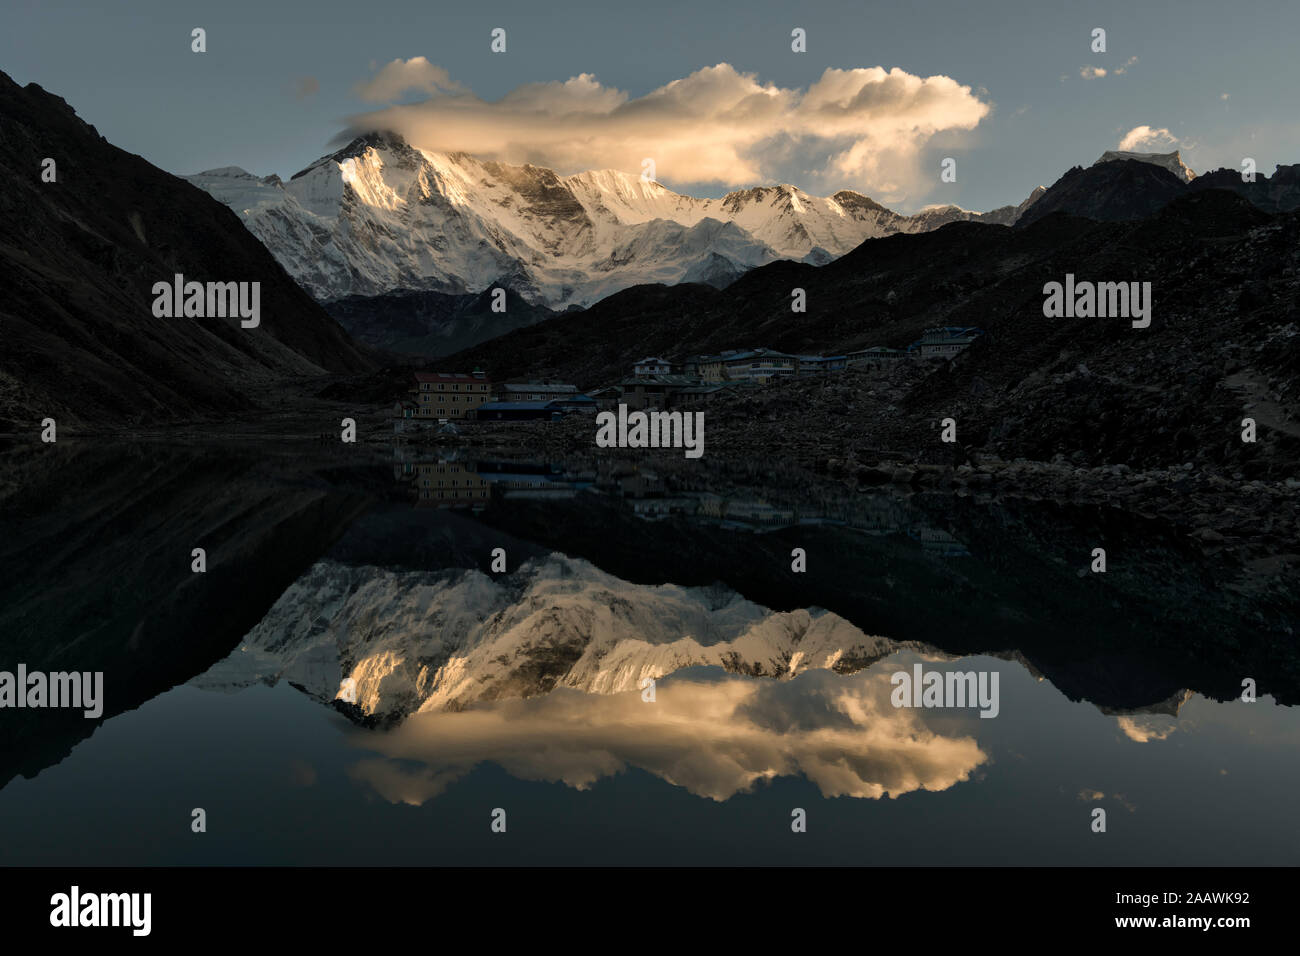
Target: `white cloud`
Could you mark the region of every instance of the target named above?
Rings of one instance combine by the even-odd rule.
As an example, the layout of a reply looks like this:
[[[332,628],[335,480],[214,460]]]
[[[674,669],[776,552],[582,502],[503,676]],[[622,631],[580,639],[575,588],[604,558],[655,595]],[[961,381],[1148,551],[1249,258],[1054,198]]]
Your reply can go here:
[[[816,189],[859,188],[892,200],[928,190],[935,175],[921,166],[921,152],[936,134],[974,129],[991,111],[991,104],[970,88],[944,75],[920,77],[896,68],[827,69],[807,90],[779,87],[723,63],[699,70],[638,97],[602,84],[589,73],[563,81],[525,84],[489,102],[454,84],[445,71],[418,58],[390,63],[361,88],[368,99],[391,99],[408,88],[428,89],[430,96],[421,103],[392,106],[351,118],[349,133],[391,128],[420,148],[443,152],[460,151],[508,163],[532,162],[567,173],[596,168],[613,168],[640,173],[643,158],[654,158],[658,178],[673,185],[718,184],[730,187],[785,181]]]
[[[1148,151],[1152,152],[1171,149],[1179,143],[1179,139],[1172,134],[1167,128],[1153,128],[1147,125],[1142,125],[1133,128],[1123,136],[1116,148],[1121,151]]]
[[[1108,71],[1106,68],[1088,65],[1080,68],[1079,75],[1084,79],[1096,79],[1103,78],[1109,75],[1116,76],[1125,74],[1130,68],[1138,62],[1138,56],[1132,56],[1120,66]],[[1067,79],[1063,75],[1062,80]]]
[[[361,99],[372,102],[391,101],[405,92],[415,90],[431,93],[445,92],[452,93],[461,91],[461,85],[452,81],[446,69],[430,63],[424,56],[419,56],[406,60],[396,59],[387,64],[372,78],[357,85],[356,92]]]

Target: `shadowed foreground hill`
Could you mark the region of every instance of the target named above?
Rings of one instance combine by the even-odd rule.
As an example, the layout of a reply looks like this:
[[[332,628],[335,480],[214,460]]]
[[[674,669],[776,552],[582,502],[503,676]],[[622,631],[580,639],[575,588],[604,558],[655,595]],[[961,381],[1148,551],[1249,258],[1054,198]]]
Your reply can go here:
[[[0,72],[0,272],[5,276],[0,296],[0,431],[36,429],[47,415],[63,425],[88,426],[214,418],[253,409],[246,387],[289,377],[366,370],[372,364],[333,319],[300,289],[230,210],[195,187],[108,143],[61,99],[32,84],[22,88]],[[236,318],[155,318],[152,285],[177,273],[192,281],[261,282],[260,327],[244,330]],[[57,163],[57,181],[42,182],[42,163],[47,156]]]

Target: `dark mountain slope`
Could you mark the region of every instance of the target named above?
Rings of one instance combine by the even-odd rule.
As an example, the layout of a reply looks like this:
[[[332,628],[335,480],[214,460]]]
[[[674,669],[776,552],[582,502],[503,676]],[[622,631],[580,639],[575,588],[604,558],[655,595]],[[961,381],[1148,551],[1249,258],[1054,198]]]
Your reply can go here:
[[[1257,175],[1254,182],[1243,182],[1240,170],[1232,169],[1218,169],[1198,177],[1188,184],[1187,189],[1193,191],[1208,189],[1226,189],[1238,193],[1266,212],[1279,213],[1300,209],[1300,164],[1278,165],[1272,176]]]
[[[200,190],[107,143],[61,99],[32,84],[22,89],[0,72],[0,272],[6,277],[0,296],[0,430],[36,428],[45,415],[69,425],[95,426],[215,417],[252,408],[245,386],[291,376],[364,370],[372,364],[343,331],[285,272],[231,211]],[[152,285],[177,273],[189,280],[261,282],[260,327],[244,330],[236,318],[155,318]],[[47,156],[57,162],[57,182],[41,182],[42,162]]]
[[[453,294],[435,291],[400,291],[375,296],[353,295],[327,302],[323,306],[355,339],[366,344],[395,352],[430,357],[447,355],[559,314],[543,306],[530,304],[512,289],[506,288],[506,312],[492,312],[493,287],[478,293]]]
[[[1151,163],[1129,159],[1099,163],[1087,168],[1075,167],[1065,173],[1016,223],[1021,227],[1028,226],[1056,212],[1060,212],[1100,221],[1114,221],[1138,219],[1151,214],[1182,193],[1187,188],[1184,182],[1168,170]]]
[[[1152,217],[1132,222],[1094,222],[1057,213],[1022,229],[960,222],[926,234],[872,240],[824,268],[781,262],[752,271],[724,292],[700,287],[640,287],[627,290],[574,317],[559,317],[444,360],[443,368],[483,366],[496,377],[547,374],[588,387],[627,375],[634,360],[650,353],[673,358],[722,348],[764,345],[788,351],[836,353],[869,345],[905,346],[931,325],[977,326],[989,333],[952,363],[908,363],[907,378],[883,388],[870,376],[795,383],[745,399],[736,406],[734,426],[768,448],[785,447],[792,457],[837,456],[858,444],[928,455],[954,449],[937,443],[933,423],[950,415],[960,422],[961,444],[1010,457],[1049,459],[1060,453],[1077,462],[1174,465],[1198,459],[1255,476],[1283,477],[1300,456],[1300,212],[1271,217],[1230,191],[1187,192]],[[1044,283],[1063,280],[1068,272],[1080,280],[1152,283],[1153,313],[1150,328],[1136,330],[1126,318],[1048,319],[1042,313]],[[1255,414],[1268,439],[1252,446],[1240,442],[1240,421]],[[790,312],[790,290],[798,285],[807,291],[808,313]],[[724,428],[730,406],[719,406],[710,418]]]

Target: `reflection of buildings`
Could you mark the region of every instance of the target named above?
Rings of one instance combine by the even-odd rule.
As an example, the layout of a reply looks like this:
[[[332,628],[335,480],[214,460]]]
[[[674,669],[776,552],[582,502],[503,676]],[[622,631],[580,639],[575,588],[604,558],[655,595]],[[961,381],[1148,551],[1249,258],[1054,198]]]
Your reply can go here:
[[[594,485],[594,474],[571,470],[557,465],[524,462],[501,462],[481,461],[476,464],[477,473],[503,498],[544,500],[572,498],[581,490]]]
[[[489,483],[474,471],[472,464],[465,462],[444,460],[440,461],[406,461],[395,465],[395,474],[399,481],[409,482],[414,492],[416,507],[480,508],[486,505],[490,497]]]
[[[928,526],[918,526],[908,530],[909,537],[920,542],[925,551],[947,557],[969,557],[969,551],[963,544],[946,531]]]
[[[712,524],[729,529],[764,533],[797,526],[832,525],[875,536],[903,534],[919,542],[926,553],[942,557],[964,557],[970,555],[965,546],[948,532],[917,520],[916,514],[894,497],[882,495],[818,503],[777,504],[752,495],[726,495],[708,491],[674,489],[652,470],[630,466],[627,470],[601,475],[595,490],[620,498],[636,516],[648,520],[677,516],[693,522]]]
[[[813,525],[831,525],[874,536],[904,534],[918,542],[926,553],[942,557],[969,557],[968,549],[948,532],[917,520],[916,513],[894,496],[880,495],[780,504],[750,493],[724,494],[705,489],[677,488],[655,471],[621,461],[583,468],[562,464],[500,460],[461,460],[453,455],[439,460],[412,460],[411,449],[398,448],[394,476],[411,487],[416,506],[483,509],[493,500],[558,501],[575,498],[585,490],[617,499],[636,517],[652,522],[672,517],[728,529],[765,533],[788,528]]]
[[[397,449],[394,478],[410,486],[417,507],[469,508],[480,510],[488,505],[494,496],[502,498],[548,499],[571,498],[579,491],[594,484],[595,476],[547,464],[462,460],[454,455],[434,460],[413,460],[410,449]]]

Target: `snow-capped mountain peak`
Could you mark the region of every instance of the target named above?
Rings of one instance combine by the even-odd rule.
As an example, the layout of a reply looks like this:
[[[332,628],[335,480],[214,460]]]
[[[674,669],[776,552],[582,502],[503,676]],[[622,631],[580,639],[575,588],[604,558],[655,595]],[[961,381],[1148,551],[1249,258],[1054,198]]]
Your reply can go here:
[[[396,134],[378,132],[362,136],[284,181],[275,176],[259,177],[233,166],[185,177],[233,209],[300,283],[321,301],[352,294],[375,295],[401,289],[465,293],[506,283],[530,302],[557,308],[588,304],[634,284],[706,281],[722,286],[749,269],[780,258],[823,262],[851,250],[867,238],[932,229],[958,218],[1010,222],[1013,206],[984,215],[949,207],[904,217],[849,189],[817,198],[790,184],[754,187],[711,199],[688,196],[632,173],[602,168],[565,176],[536,165],[515,166],[459,153],[440,153],[415,148]]]

